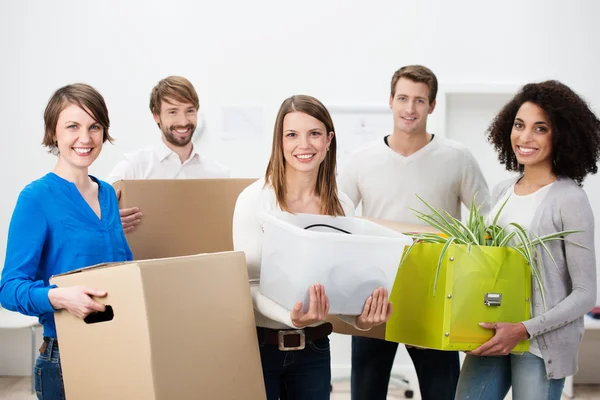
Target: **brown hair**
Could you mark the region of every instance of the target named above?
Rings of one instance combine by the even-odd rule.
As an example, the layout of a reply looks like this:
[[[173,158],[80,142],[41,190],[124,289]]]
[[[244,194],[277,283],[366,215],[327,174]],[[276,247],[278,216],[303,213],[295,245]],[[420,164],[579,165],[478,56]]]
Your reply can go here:
[[[190,81],[183,77],[175,76],[170,76],[159,81],[157,85],[153,88],[151,93],[149,107],[152,113],[159,116],[161,109],[161,105],[163,100],[168,102],[167,98],[175,100],[184,103],[190,103],[197,109],[199,109],[199,101],[197,93]]]
[[[42,144],[48,148],[51,153],[57,153],[57,144],[55,138],[56,132],[56,128],[60,113],[69,105],[77,105],[82,109],[103,128],[103,143],[107,141],[111,143],[115,140],[109,134],[109,129],[110,123],[108,111],[103,97],[97,90],[87,84],[79,83],[75,83],[59,88],[51,97],[46,107],[44,114],[45,132]]]
[[[405,78],[417,83],[423,83],[427,85],[429,89],[429,103],[431,104],[436,99],[438,88],[438,82],[436,76],[431,70],[424,66],[418,65],[409,65],[401,68],[394,73],[391,82],[391,96],[395,96],[396,85],[399,79]]]
[[[266,170],[265,178],[266,184],[270,184],[274,189],[279,207],[285,211],[289,211],[285,200],[286,188],[286,180],[285,171],[286,165],[283,153],[283,122],[286,115],[293,112],[301,112],[309,115],[322,122],[325,126],[327,134],[335,132],[332,119],[328,111],[322,103],[313,97],[304,95],[296,95],[286,99],[281,106],[276,119],[273,136],[271,157]],[[336,178],[336,136],[334,135],[331,141],[329,150],[319,168],[315,190],[316,194],[320,196],[322,212],[326,215],[337,216],[343,216],[344,212],[338,197]]]

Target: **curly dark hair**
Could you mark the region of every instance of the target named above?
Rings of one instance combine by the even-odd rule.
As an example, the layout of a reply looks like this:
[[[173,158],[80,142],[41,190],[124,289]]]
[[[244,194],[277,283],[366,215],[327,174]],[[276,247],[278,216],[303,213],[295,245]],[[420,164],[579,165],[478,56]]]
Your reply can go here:
[[[600,121],[592,111],[584,99],[567,86],[556,80],[550,80],[539,83],[531,83],[524,86],[509,103],[504,106],[486,131],[488,141],[493,144],[501,164],[505,164],[506,170],[523,172],[523,165],[519,165],[511,144],[511,133],[516,115],[521,105],[527,102],[534,103],[545,111],[549,118],[552,131],[552,165],[553,173],[557,176],[571,178],[581,185],[586,175],[598,173],[597,163],[600,155]]]

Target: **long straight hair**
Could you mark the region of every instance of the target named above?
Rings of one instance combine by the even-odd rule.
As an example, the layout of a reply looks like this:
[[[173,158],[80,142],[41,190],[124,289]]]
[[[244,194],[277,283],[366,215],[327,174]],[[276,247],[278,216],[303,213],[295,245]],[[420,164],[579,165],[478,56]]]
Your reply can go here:
[[[286,99],[281,106],[275,122],[270,160],[265,175],[266,184],[270,184],[274,189],[279,207],[283,210],[289,212],[285,199],[286,191],[286,164],[283,152],[283,122],[286,115],[293,112],[300,112],[310,115],[324,124],[328,135],[335,131],[332,119],[327,109],[320,101],[313,97],[304,95],[296,95]],[[321,201],[321,212],[326,215],[337,216],[343,216],[344,212],[338,197],[336,178],[336,136],[334,133],[329,149],[319,167],[315,190]]]

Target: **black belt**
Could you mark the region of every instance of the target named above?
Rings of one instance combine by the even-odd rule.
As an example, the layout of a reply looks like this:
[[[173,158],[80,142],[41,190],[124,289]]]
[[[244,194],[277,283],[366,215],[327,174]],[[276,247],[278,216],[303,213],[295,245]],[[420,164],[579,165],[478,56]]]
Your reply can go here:
[[[257,330],[259,341],[278,346],[279,350],[284,351],[300,350],[304,349],[307,341],[313,341],[325,338],[331,334],[333,330],[332,323],[325,323],[315,327],[308,327],[301,329],[279,330],[260,327],[257,327]]]

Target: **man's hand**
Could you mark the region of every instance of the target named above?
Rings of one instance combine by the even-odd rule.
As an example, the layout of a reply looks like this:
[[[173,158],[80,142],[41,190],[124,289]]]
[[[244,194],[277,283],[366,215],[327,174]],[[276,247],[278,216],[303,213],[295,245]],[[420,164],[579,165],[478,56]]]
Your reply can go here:
[[[119,212],[122,225],[124,233],[129,233],[133,231],[137,225],[141,222],[142,214],[137,206],[132,208],[128,208],[120,209]],[[121,190],[119,189],[116,191],[118,200],[120,200],[121,194]]]

